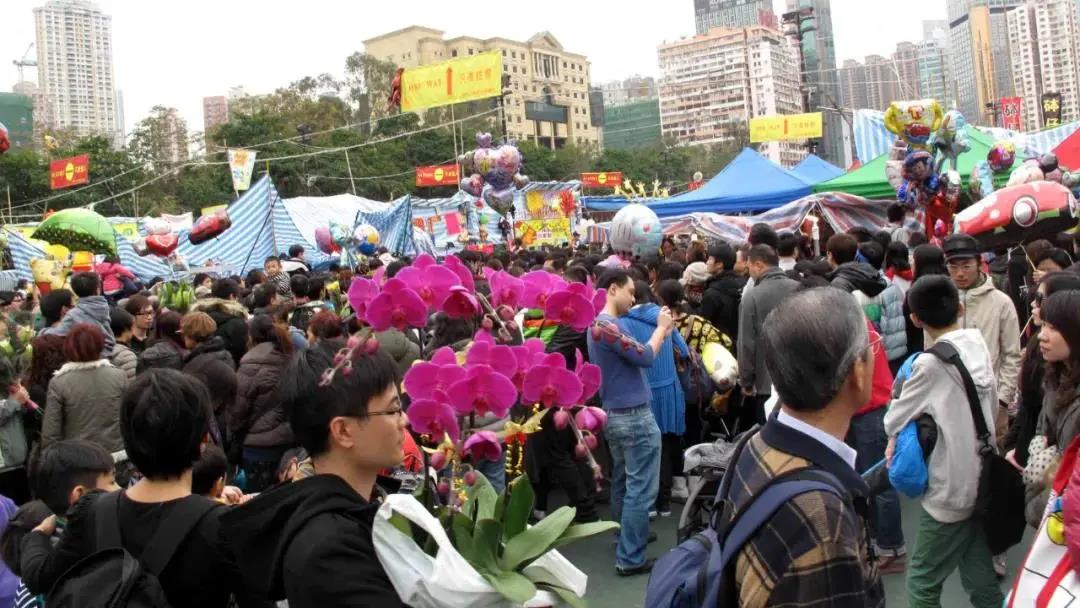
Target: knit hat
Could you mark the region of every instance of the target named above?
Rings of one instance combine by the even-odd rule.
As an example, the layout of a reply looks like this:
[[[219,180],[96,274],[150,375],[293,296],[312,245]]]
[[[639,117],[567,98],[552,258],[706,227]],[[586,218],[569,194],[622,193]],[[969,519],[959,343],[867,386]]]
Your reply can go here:
[[[710,277],[705,262],[695,262],[688,265],[685,270],[680,283],[684,285],[702,285],[707,282]]]

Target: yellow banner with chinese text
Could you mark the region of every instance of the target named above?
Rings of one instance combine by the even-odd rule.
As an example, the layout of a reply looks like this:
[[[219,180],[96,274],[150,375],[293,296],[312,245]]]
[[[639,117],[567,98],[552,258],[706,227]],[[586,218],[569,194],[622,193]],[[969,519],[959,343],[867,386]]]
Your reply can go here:
[[[800,114],[756,117],[750,120],[750,142],[755,143],[773,141],[818,138],[822,137],[822,112]]]
[[[556,218],[558,219],[526,220],[515,221],[515,235],[522,240],[523,246],[528,247],[547,245],[558,246],[571,241],[570,218]]]
[[[502,55],[498,50],[405,70],[401,81],[402,100],[401,109],[406,112],[499,96],[502,88]]]

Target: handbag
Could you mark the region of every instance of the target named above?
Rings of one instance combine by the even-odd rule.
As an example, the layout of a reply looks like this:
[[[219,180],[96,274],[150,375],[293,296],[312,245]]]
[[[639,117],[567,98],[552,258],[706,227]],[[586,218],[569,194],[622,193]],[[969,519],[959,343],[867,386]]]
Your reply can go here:
[[[1049,606],[1066,605],[1080,594],[1080,579],[1073,568],[1064,536],[1065,532],[1063,519],[1062,498],[1072,475],[1080,442],[1074,440],[1062,457],[1061,465],[1053,481],[1046,512],[1005,603],[1006,608],[1021,607],[1049,608]]]
[[[1024,513],[1025,501],[1025,487],[1020,473],[1003,457],[996,452],[982,410],[976,387],[954,346],[947,341],[940,341],[927,351],[956,368],[963,382],[973,420],[982,463],[975,507],[972,517],[981,521],[990,550],[994,556],[1021,542],[1026,525]]]
[[[699,355],[692,349],[688,349],[688,355],[684,355],[676,348],[674,349],[676,369],[684,395],[686,405],[703,408],[711,402],[715,390],[715,386],[705,369],[705,365]]]

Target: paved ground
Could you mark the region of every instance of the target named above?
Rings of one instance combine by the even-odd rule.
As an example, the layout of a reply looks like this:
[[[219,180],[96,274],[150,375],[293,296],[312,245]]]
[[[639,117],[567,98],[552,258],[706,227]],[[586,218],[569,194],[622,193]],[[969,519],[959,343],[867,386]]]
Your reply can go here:
[[[647,580],[646,576],[627,578],[616,577],[614,570],[614,547],[610,539],[598,537],[569,546],[563,550],[564,554],[589,575],[588,592],[586,598],[591,608],[638,608],[644,605],[644,592]],[[649,556],[659,556],[674,545],[677,512],[670,518],[662,518],[653,523],[653,528],[658,534],[658,541],[650,545]],[[904,587],[904,575],[893,575],[885,578],[888,608],[906,608],[908,604]],[[945,585],[941,605],[951,608],[970,605],[959,581],[959,576],[955,571]],[[918,504],[903,498],[903,519],[905,536],[909,544],[913,542],[917,520]],[[1031,529],[1025,541],[1010,552],[1008,563],[1010,575],[1001,585],[1007,590],[1006,584],[1011,584],[1011,573],[1017,570],[1030,543]]]

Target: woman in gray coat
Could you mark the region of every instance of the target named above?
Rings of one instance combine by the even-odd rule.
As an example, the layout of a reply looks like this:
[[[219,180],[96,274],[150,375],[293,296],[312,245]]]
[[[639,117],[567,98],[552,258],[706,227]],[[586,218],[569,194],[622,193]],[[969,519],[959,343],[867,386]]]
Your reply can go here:
[[[119,423],[119,415],[122,396],[128,385],[127,375],[101,356],[105,340],[104,333],[94,324],[77,324],[65,337],[64,352],[68,359],[49,383],[47,404],[42,425],[42,446],[64,439],[85,439],[96,443],[113,453],[124,450]]]

